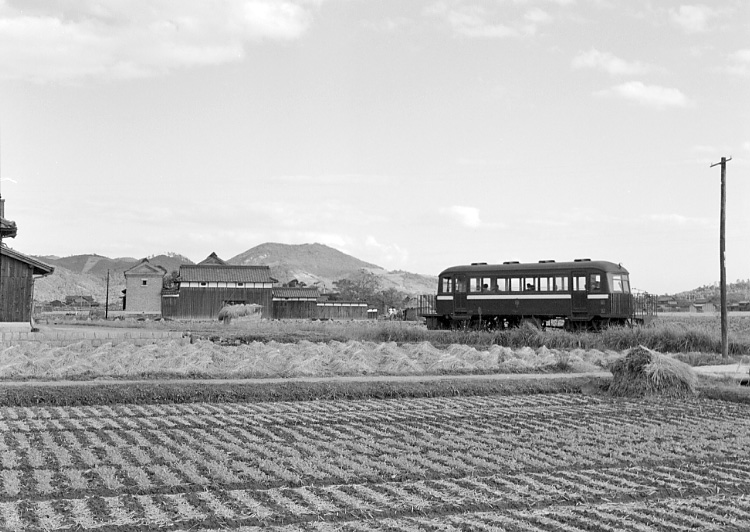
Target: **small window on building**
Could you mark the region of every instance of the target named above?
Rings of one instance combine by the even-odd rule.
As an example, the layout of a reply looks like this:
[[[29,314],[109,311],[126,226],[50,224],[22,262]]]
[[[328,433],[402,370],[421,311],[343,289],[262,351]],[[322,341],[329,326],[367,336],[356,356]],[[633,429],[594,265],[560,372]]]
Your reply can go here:
[[[142,286],[147,286],[148,282],[147,279],[142,279]]]

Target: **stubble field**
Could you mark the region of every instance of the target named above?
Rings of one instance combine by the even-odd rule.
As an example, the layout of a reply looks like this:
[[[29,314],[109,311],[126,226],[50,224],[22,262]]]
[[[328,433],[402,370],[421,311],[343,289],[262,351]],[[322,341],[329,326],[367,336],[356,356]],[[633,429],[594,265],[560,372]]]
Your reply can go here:
[[[321,384],[305,390],[297,383],[247,388],[241,401],[217,394],[218,387],[185,392],[185,404],[171,402],[192,384],[151,382],[148,394],[116,392],[127,383],[61,388],[54,393],[32,385],[38,377],[152,375],[167,367],[178,374],[216,376],[237,370],[237,375],[292,373],[285,365],[297,350],[298,374],[394,373],[407,374],[545,371],[562,366],[573,372],[577,356],[588,367],[603,368],[618,352],[451,344],[440,348],[425,344],[378,343],[344,338],[315,343],[305,339],[282,345],[257,340],[228,346],[199,341],[177,354],[157,345],[143,352],[124,345],[93,349],[5,351],[3,376],[32,379],[23,395],[0,383],[6,405],[40,403],[89,406],[8,406],[0,409],[0,529],[16,531],[87,530],[138,531],[405,531],[622,531],[747,530],[750,522],[750,405],[708,398],[710,394],[688,399],[616,399],[580,384],[574,375],[558,384],[518,383],[504,390],[504,385],[448,381],[438,385],[415,382],[397,386],[374,382],[352,389]]]
[[[747,406],[711,400],[620,400],[576,394],[343,401],[320,401],[243,404],[125,405],[120,406],[7,408],[0,410],[0,526],[8,530],[152,530],[403,531],[506,530],[547,531],[744,530],[750,522],[750,418]]]

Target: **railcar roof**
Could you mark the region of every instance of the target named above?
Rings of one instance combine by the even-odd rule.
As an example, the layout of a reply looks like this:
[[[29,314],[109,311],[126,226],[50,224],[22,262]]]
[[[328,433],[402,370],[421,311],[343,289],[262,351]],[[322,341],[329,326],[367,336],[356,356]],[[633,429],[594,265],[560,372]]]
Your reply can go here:
[[[577,270],[588,270],[592,269],[601,270],[606,272],[629,273],[627,269],[618,264],[607,261],[595,260],[587,261],[519,263],[501,264],[476,264],[462,265],[450,267],[441,272],[440,275],[455,273],[496,273],[511,274],[515,272],[524,273],[538,273]]]

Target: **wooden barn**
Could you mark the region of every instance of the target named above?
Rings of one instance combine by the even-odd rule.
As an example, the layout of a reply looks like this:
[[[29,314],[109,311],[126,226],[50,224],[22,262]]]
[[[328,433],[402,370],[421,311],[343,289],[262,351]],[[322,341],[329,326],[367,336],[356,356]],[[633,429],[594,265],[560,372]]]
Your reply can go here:
[[[317,304],[319,296],[317,288],[295,287],[278,287],[273,289],[273,304],[272,315],[274,319],[314,319],[318,317],[318,311]]]
[[[218,314],[222,307],[228,304],[257,304],[263,307],[262,318],[272,318],[273,283],[277,281],[270,276],[269,266],[243,266],[229,265],[213,253],[197,265],[181,265],[177,280],[178,290],[162,290],[162,316],[166,318],[181,319],[218,319]]]
[[[54,271],[54,267],[22,254],[2,244],[0,248],[0,323],[31,323],[34,292],[34,278],[49,275]]]
[[[33,310],[34,284],[35,276],[45,276],[50,274],[54,271],[53,267],[7,247],[2,241],[6,238],[14,238],[17,233],[16,222],[4,219],[4,199],[0,198],[0,323],[28,323],[30,327]]]

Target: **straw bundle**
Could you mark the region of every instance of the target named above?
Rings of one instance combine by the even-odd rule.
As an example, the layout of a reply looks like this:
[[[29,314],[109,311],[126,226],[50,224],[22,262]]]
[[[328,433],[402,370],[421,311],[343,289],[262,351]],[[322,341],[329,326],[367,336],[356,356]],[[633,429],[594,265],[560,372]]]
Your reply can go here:
[[[643,346],[639,346],[630,350],[625,356],[614,362],[610,368],[613,374],[613,379],[608,392],[613,396],[626,397],[637,397],[653,395],[659,395],[671,397],[687,397],[695,394],[697,378],[691,367],[675,359],[653,351]]]
[[[226,305],[219,311],[218,320],[223,322],[226,325],[230,324],[232,320],[244,317],[252,319],[260,319],[262,306],[255,304],[238,304],[236,305]]]

